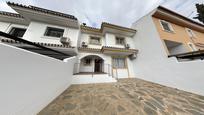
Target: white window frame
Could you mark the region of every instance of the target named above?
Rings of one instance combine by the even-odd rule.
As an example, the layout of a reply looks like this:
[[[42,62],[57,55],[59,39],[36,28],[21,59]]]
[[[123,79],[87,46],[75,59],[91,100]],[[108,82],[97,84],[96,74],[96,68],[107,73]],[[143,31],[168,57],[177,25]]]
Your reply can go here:
[[[89,44],[94,45],[101,45],[102,40],[101,37],[95,36],[90,36],[89,39]],[[99,43],[92,43],[91,40],[93,38],[98,38],[99,39]]]
[[[163,31],[169,32],[175,32],[170,22],[168,22],[164,20],[159,20],[161,26]],[[170,31],[169,30],[165,30],[162,24],[162,22],[167,23],[170,29]]]
[[[186,28],[186,32],[187,32],[190,38],[196,38],[196,36],[192,29],[188,28]],[[190,34],[188,30],[192,31],[191,32]]]
[[[193,43],[189,42],[188,45],[192,52],[193,51],[198,51],[198,50]],[[190,46],[191,44],[192,46],[193,47]]]
[[[62,33],[62,38],[65,34],[66,30],[67,29],[59,27],[55,26],[57,27],[53,26],[46,26],[45,30],[43,34],[43,38],[47,38],[50,39],[54,38],[55,39],[59,39],[60,37],[49,36],[45,35],[48,28],[54,28],[64,30],[63,35]]]
[[[112,61],[113,69],[126,69],[127,68],[127,64],[126,59],[125,57],[112,57]],[[123,59],[124,61],[124,67],[116,67],[113,65],[117,65],[119,64],[114,64],[114,59]],[[117,61],[118,63],[118,60]]]
[[[125,45],[126,44],[126,40],[125,37],[116,36],[115,39],[116,46],[117,45]],[[117,43],[117,38],[125,40],[124,41],[124,43],[123,44]]]

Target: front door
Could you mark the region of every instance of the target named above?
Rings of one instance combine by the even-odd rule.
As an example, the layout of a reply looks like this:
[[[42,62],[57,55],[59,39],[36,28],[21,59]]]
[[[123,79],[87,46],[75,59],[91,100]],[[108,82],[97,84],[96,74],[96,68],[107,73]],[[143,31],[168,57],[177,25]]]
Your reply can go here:
[[[94,72],[102,72],[102,60],[100,59],[96,59],[95,61],[95,65]]]

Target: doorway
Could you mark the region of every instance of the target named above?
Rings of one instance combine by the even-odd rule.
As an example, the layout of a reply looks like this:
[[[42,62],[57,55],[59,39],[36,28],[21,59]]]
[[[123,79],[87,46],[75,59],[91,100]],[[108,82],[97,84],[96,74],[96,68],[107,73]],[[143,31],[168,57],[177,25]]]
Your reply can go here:
[[[95,59],[95,65],[94,72],[98,73],[103,72],[102,69],[103,64],[102,66],[103,63],[103,60],[101,59]]]

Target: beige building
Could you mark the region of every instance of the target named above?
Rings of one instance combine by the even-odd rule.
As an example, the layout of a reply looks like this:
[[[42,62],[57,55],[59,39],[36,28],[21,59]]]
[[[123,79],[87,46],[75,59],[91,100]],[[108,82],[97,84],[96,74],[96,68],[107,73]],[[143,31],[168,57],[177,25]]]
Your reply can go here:
[[[165,8],[160,6],[152,16],[154,23],[161,39],[164,43],[164,45],[170,55],[173,54],[182,53],[200,50],[204,49],[204,25],[189,19],[181,15],[169,10]]]

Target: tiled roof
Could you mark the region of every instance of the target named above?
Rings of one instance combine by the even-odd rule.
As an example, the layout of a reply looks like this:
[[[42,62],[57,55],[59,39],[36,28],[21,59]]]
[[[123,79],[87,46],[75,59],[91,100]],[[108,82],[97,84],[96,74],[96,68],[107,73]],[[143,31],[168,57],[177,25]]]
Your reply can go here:
[[[131,28],[124,27],[117,25],[112,24],[105,22],[104,21],[101,25],[101,28],[96,28],[84,25],[81,25],[81,29],[84,30],[92,31],[100,33],[103,33],[104,27],[108,27],[120,30],[125,31],[132,32],[136,32],[136,30]]]
[[[72,15],[71,15],[58,12],[46,9],[34,6],[29,5],[29,6],[24,5],[11,2],[7,2],[8,5],[11,6],[15,6],[28,9],[39,12],[44,13],[50,14],[53,15],[62,17],[71,19],[76,20],[78,19],[74,16]]]
[[[34,42],[32,43],[37,44],[43,46],[52,47],[65,48],[73,48],[75,47],[66,46],[59,44],[43,43],[39,42]],[[23,44],[25,43],[21,43],[17,41],[10,39],[8,39],[0,38],[0,42],[8,43],[13,44]]]
[[[85,51],[98,52],[100,53],[101,51],[101,49],[95,48],[89,48],[79,47],[78,49],[81,51]]]
[[[121,26],[109,23],[105,22],[102,22],[101,28],[102,27],[103,28],[105,26],[110,26],[124,29],[132,31],[136,31],[135,32],[137,31],[134,29]]]
[[[160,9],[166,11],[179,17],[182,19],[186,20],[193,23],[198,25],[204,27],[204,25],[202,23],[196,22],[196,21],[189,18],[180,14],[166,8],[162,6],[159,6],[158,9]]]
[[[9,16],[17,18],[23,18],[20,14],[7,12],[3,11],[0,11],[0,15]]]

